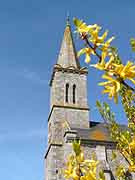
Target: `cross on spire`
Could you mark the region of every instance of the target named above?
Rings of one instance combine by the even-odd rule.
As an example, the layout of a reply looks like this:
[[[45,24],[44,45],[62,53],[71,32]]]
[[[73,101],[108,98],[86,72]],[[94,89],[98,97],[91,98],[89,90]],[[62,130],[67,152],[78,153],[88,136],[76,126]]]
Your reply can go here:
[[[70,26],[70,23],[69,12],[67,14],[66,25],[69,26]]]

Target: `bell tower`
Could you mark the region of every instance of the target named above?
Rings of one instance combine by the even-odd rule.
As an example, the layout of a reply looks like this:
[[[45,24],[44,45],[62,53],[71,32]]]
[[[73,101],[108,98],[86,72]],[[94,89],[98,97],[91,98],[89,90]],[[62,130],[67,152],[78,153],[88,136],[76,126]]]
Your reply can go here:
[[[54,65],[53,72],[50,83],[51,99],[51,103],[50,108],[51,106],[51,111],[56,112],[57,111],[62,112],[56,117],[60,120],[65,119],[69,123],[71,127],[75,127],[88,128],[89,120],[89,110],[87,102],[87,74],[88,72],[86,68],[80,66],[80,64],[76,55],[76,52],[74,44],[70,25],[68,20],[64,33],[64,35],[63,40],[61,46],[60,52],[58,57],[57,64]],[[50,118],[49,122],[51,120],[51,116]]]
[[[47,152],[45,156],[46,162],[46,180],[50,180],[63,179],[58,175],[59,169],[63,168],[63,161],[64,157],[63,156],[64,152],[63,148],[64,136],[67,126],[71,129],[78,128],[89,128],[89,108],[87,102],[87,76],[88,72],[86,67],[81,67],[77,57],[72,35],[71,28],[68,19],[67,21],[61,46],[57,61],[57,64],[54,65],[50,83],[50,111],[48,119],[48,148]]]

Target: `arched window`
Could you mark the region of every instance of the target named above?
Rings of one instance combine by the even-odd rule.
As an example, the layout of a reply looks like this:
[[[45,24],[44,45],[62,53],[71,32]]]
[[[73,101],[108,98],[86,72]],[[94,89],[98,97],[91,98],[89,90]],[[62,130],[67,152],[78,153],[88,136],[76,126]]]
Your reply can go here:
[[[75,105],[76,99],[76,85],[74,83],[73,88],[73,102]]]
[[[69,84],[67,82],[66,87],[66,95],[65,93],[66,97],[65,95],[65,100],[68,104],[68,98],[69,88]]]

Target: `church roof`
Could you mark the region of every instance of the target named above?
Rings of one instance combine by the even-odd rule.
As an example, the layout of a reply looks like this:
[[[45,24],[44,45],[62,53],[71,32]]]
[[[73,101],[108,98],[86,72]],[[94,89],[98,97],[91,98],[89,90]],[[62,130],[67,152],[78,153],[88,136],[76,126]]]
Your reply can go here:
[[[67,20],[66,28],[65,29],[63,38],[60,50],[58,57],[57,64],[61,66],[63,68],[73,67],[77,69],[80,69],[80,64],[77,58],[75,47],[73,40],[71,28],[69,22],[69,20]]]
[[[74,130],[77,132],[77,137],[83,140],[89,140],[100,141],[109,142],[113,142],[113,140],[112,140],[110,132],[108,127],[107,124],[98,122],[92,122],[91,125],[91,127],[86,129],[77,128],[71,129]],[[124,125],[120,125],[120,127],[122,130],[126,130],[127,128],[128,127]]]
[[[89,140],[104,141],[112,141],[111,137],[110,136],[109,129],[104,125],[106,124],[97,124],[97,125],[88,129],[75,128],[73,129],[77,131],[77,137],[81,138],[82,139]]]

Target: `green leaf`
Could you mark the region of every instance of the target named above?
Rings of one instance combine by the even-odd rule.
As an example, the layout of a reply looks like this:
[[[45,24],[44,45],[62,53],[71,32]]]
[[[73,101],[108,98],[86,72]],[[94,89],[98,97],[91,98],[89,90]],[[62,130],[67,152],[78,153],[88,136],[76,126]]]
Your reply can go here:
[[[77,55],[78,57],[85,53],[85,51],[86,53],[85,48],[81,49],[80,51],[78,51]]]
[[[76,140],[72,143],[73,149],[74,151],[77,156],[81,153],[80,142],[80,140]]]
[[[105,111],[108,113],[110,113],[110,109],[109,105],[105,102],[104,103]]]
[[[111,160],[112,160],[116,159],[117,155],[113,150],[112,152],[112,156]]]
[[[99,101],[96,101],[96,106],[99,108],[101,108],[101,105]]]
[[[105,180],[105,176],[103,170],[99,172],[99,175],[100,179]]]
[[[83,21],[76,18],[73,18],[73,21],[76,27],[80,26],[83,22]]]
[[[135,38],[131,38],[130,40],[130,44],[133,52],[135,52]]]

